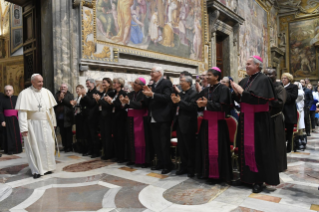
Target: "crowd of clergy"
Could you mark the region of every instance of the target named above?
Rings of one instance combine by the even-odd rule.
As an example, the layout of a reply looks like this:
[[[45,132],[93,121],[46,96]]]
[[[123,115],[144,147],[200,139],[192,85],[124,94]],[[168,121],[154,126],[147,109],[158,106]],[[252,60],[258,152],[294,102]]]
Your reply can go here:
[[[118,163],[124,163],[154,170],[161,170],[161,174],[169,174],[173,169],[171,143],[172,131],[177,133],[177,150],[181,163],[175,174],[209,180],[212,183],[229,182],[233,181],[233,171],[232,156],[236,148],[230,148],[230,132],[226,119],[231,117],[237,123],[236,152],[238,159],[238,169],[241,182],[251,184],[254,193],[260,193],[266,185],[276,185],[280,184],[279,173],[287,169],[287,153],[306,149],[306,136],[310,136],[310,130],[315,130],[319,85],[316,92],[312,93],[312,86],[308,80],[293,83],[293,76],[285,72],[278,81],[276,69],[268,68],[263,71],[263,59],[257,55],[247,59],[246,68],[247,76],[237,84],[231,77],[223,77],[219,67],[213,67],[204,73],[193,83],[193,76],[185,71],[180,74],[180,85],[173,85],[171,81],[165,77],[163,68],[159,66],[153,67],[150,73],[151,79],[148,83],[140,76],[131,85],[131,91],[128,91],[122,78],[103,78],[101,88],[97,90],[96,81],[92,79],[86,79],[86,89],[82,84],[76,87],[76,98],[68,89],[68,84],[62,84],[59,91],[54,95],[43,87],[43,78],[37,74],[31,77],[32,86],[22,91],[18,97],[13,95],[13,88],[9,85],[5,87],[5,96],[1,96],[0,113],[3,138],[2,147],[7,154],[16,154],[22,152],[21,138],[23,138],[28,161],[34,178],[51,173],[55,168],[54,156],[56,137],[55,132],[59,131],[65,152],[76,151],[92,158],[101,157],[102,160],[111,160]],[[76,139],[72,139],[74,132]],[[299,130],[299,134],[293,133]]]

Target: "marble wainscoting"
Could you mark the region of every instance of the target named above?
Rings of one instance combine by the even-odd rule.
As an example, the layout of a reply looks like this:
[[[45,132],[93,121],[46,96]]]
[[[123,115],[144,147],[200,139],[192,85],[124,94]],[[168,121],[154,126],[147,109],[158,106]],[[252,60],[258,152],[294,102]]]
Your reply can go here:
[[[36,212],[40,211],[51,212],[97,211],[126,212],[186,212],[190,211],[197,212],[225,211],[240,212],[271,212],[275,211],[286,212],[308,212],[319,211],[319,153],[316,149],[308,148],[304,151],[288,154],[288,169],[280,174],[281,185],[275,186],[265,186],[264,191],[259,194],[252,194],[251,186],[247,185],[234,186],[224,183],[212,185],[203,180],[189,178],[185,175],[175,176],[175,170],[166,175],[159,174],[160,172],[133,166],[128,167],[122,164],[85,157],[73,152],[63,153],[57,159],[57,168],[53,174],[43,176],[38,179],[33,179],[24,153],[13,156],[3,155],[0,161],[0,212]],[[308,144],[314,144],[319,138],[319,133],[312,133]]]

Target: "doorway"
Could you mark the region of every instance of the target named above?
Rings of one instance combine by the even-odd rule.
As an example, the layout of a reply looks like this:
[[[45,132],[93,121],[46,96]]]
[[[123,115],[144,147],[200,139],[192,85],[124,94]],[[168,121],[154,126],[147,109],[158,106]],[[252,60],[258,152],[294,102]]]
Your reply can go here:
[[[216,62],[217,66],[221,69],[222,77],[231,75],[230,74],[230,63],[229,44],[229,36],[226,34],[219,31],[217,31],[216,36]]]

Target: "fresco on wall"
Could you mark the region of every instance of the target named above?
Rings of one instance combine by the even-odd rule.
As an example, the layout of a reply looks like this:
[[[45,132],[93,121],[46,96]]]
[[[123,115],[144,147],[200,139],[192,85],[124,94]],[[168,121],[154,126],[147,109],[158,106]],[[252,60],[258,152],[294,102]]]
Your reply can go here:
[[[316,51],[315,47],[311,43],[313,39],[317,35],[314,33],[318,32],[319,20],[315,19],[311,20],[307,20],[289,23],[289,42],[290,64],[290,73],[294,75],[297,79],[300,78],[318,78],[318,71],[316,55]]]
[[[237,0],[217,0],[226,6],[230,9],[236,12],[237,8]]]
[[[278,45],[278,31],[277,16],[277,12],[275,8],[273,7],[270,12],[270,16],[269,33],[270,43],[270,47],[277,47]]]
[[[256,1],[252,0],[240,0],[239,2],[238,9],[239,15],[243,17],[245,20],[244,24],[240,26],[239,33],[239,47],[238,70],[238,76],[240,79],[243,78],[246,73],[245,65],[247,60],[250,56],[257,55],[262,56],[264,63],[264,68],[266,68],[268,64],[268,56],[269,46],[267,24],[267,13]]]
[[[95,8],[96,37],[97,41],[108,42],[150,51],[162,53],[166,55],[171,55],[189,59],[201,61],[203,57],[203,31],[202,14],[203,0],[137,0],[95,0],[96,7]]]

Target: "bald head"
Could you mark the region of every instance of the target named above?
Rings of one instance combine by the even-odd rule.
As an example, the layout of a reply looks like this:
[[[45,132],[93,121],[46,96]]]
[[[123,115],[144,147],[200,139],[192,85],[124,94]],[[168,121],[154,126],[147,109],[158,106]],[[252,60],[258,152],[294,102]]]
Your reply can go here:
[[[43,77],[39,74],[34,74],[31,76],[31,80],[32,86],[38,90],[41,90],[43,86]]]

